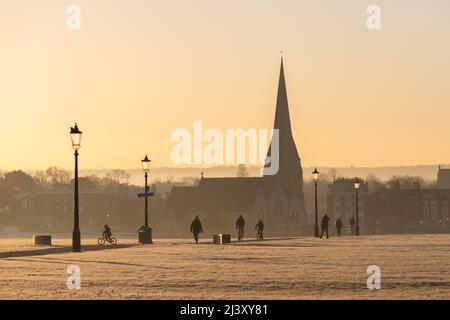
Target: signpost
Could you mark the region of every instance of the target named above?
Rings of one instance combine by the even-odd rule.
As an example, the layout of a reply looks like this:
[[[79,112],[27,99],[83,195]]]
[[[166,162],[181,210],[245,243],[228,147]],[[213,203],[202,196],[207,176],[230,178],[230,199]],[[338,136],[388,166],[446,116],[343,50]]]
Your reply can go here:
[[[154,193],[152,192],[149,192],[145,193],[138,193],[137,196],[139,198],[150,197],[154,196]]]
[[[154,192],[152,192],[148,191],[148,186],[147,188],[147,192],[145,193],[138,193],[137,196],[139,198],[145,198],[145,209],[146,217],[145,221],[146,225],[144,225],[138,230],[139,238],[139,243],[144,244],[152,244],[152,229],[148,227],[148,198],[154,196]]]

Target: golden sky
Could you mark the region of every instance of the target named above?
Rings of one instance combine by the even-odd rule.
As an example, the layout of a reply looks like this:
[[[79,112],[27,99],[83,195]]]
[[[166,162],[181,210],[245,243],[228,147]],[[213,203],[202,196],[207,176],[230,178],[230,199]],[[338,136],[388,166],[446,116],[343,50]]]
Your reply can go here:
[[[76,120],[84,133],[80,162],[82,168],[139,168],[141,159],[147,151],[155,166],[171,166],[170,152],[174,144],[170,139],[172,131],[178,128],[193,129],[193,120],[202,120],[206,128],[272,128],[279,68],[280,49],[284,50],[286,78],[295,140],[304,165],[354,166],[371,166],[450,163],[448,140],[450,136],[450,0],[398,0],[394,1],[336,0],[134,0],[130,1],[112,0],[16,0],[0,2],[0,106],[1,110],[0,143],[0,169],[42,169],[54,165],[71,169],[73,161],[68,129]],[[378,4],[382,11],[382,30],[372,32],[366,28],[367,6]],[[66,26],[66,7],[75,3],[81,7],[81,31],[69,31]]]

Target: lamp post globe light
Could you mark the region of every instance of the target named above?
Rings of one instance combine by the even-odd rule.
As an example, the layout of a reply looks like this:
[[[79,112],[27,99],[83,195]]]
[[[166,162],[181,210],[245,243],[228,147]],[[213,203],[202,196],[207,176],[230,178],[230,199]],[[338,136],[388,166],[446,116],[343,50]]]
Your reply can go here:
[[[74,224],[72,242],[72,252],[81,252],[81,240],[79,224],[79,209],[78,186],[78,155],[79,155],[78,151],[81,147],[81,143],[82,133],[79,129],[76,123],[74,127],[71,127],[70,134],[73,149],[75,150],[74,157],[75,155],[74,192]]]
[[[359,190],[361,186],[362,181],[360,178],[356,177],[354,179],[354,186],[356,194],[356,224],[355,235],[358,236],[360,235],[359,218]]]
[[[317,188],[319,179],[319,172],[316,167],[312,174],[315,186],[315,222],[314,233],[314,237],[319,237],[319,233],[318,216],[318,192]]]
[[[145,190],[143,196],[145,199],[145,211],[144,226],[140,228],[139,233],[139,242],[142,244],[152,244],[152,230],[149,226],[148,211],[148,197],[152,195],[149,191],[148,180],[148,174],[150,167],[151,161],[146,154],[144,159],[142,160],[141,161],[142,168],[144,172],[145,182]]]

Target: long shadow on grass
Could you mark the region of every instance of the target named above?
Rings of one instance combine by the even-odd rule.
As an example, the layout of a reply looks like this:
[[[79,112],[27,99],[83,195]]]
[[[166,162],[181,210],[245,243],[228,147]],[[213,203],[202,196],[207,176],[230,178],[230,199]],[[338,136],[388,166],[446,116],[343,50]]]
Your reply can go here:
[[[19,257],[38,256],[53,254],[68,253],[72,251],[72,247],[62,246],[50,246],[34,250],[19,251],[15,251],[7,252],[0,253],[0,259]],[[82,245],[82,252],[96,251],[109,250],[128,248],[134,246],[130,244],[118,244],[120,245],[110,246],[88,245]]]
[[[239,241],[233,241],[230,245],[237,245],[247,247],[247,246],[264,247],[284,247],[288,248],[305,247],[316,247],[321,245],[317,243],[311,243],[310,239],[302,237],[286,237],[284,238],[267,238],[262,241],[254,239],[249,239],[238,242]],[[287,240],[302,240],[304,241],[293,243],[283,243]]]
[[[16,257],[14,258],[8,258],[4,260],[12,261],[16,260],[22,262],[31,262],[35,263],[37,262],[44,263],[57,264],[61,264],[66,265],[76,263],[88,263],[99,264],[114,265],[123,266],[140,267],[145,268],[166,269],[170,269],[169,267],[165,267],[152,265],[136,264],[132,263],[115,261],[99,260],[89,260],[79,259],[81,260],[73,259],[59,259],[44,257],[37,258],[32,257],[28,259],[27,258],[23,259],[23,258]]]

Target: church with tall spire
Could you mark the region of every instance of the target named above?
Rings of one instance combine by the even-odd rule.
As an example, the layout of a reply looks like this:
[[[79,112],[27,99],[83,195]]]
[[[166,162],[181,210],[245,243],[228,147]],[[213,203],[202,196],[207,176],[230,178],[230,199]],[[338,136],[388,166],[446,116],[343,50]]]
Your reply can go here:
[[[267,161],[261,177],[209,178],[202,176],[197,186],[181,187],[173,187],[169,195],[161,217],[164,222],[160,230],[154,231],[180,236],[189,232],[190,223],[195,216],[199,215],[206,233],[210,235],[216,233],[234,233],[236,218],[242,214],[247,222],[248,232],[252,232],[258,220],[262,219],[265,225],[265,234],[275,236],[290,236],[303,234],[306,230],[306,215],[303,188],[303,174],[300,157],[292,133],[284,69],[283,57],[281,63],[275,112],[274,129],[278,132],[276,141],[273,137],[269,147]],[[273,166],[274,159],[278,160],[277,172],[269,172],[269,168]],[[278,157],[273,153],[278,151]]]

